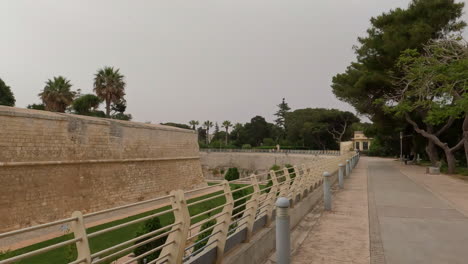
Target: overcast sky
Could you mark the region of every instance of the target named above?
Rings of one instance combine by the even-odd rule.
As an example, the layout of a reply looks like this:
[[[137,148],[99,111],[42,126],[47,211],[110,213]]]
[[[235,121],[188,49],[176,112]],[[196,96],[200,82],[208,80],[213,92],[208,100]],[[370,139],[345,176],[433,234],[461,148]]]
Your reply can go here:
[[[328,0],[324,1],[302,0],[237,0],[149,1],[127,0],[59,0],[55,1],[37,0],[26,1],[14,0],[0,0],[0,76],[13,90],[19,108],[39,101],[37,96],[48,78],[61,75],[71,80],[74,89],[81,89],[83,93],[92,93],[93,77],[97,69],[107,65],[119,68],[126,78],[127,110],[138,121],[187,123],[190,119],[201,120],[245,122],[256,115],[262,115],[271,121],[277,105],[284,96],[292,108],[319,107],[353,110],[350,106],[337,100],[332,93],[330,86],[332,76],[340,72],[355,58],[352,48],[358,36],[364,34],[369,25],[369,18],[396,7],[406,7],[410,0]]]

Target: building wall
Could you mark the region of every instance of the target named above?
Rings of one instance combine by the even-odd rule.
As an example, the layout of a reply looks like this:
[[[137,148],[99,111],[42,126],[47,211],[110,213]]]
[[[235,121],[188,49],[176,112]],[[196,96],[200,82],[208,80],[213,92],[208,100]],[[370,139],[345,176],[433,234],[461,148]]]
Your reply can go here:
[[[164,126],[39,111],[0,106],[0,232],[50,221],[70,216],[73,211],[91,212],[156,197],[165,194],[174,189],[188,189],[205,184],[201,169],[198,149],[197,136],[194,131]]]

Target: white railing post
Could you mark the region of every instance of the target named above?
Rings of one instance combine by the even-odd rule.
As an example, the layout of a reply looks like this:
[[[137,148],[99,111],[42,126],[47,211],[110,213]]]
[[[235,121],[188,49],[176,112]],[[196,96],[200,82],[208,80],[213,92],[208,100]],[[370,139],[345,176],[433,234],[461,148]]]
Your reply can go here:
[[[346,161],[346,177],[349,178],[350,176],[350,171],[351,173],[350,166],[350,162],[348,158]]]
[[[80,262],[83,263],[90,264],[91,262],[91,256],[89,244],[83,217],[82,213],[80,211],[76,211],[72,213],[72,217],[77,217],[77,220],[73,221],[71,224],[71,230],[74,234],[75,239],[76,238],[81,238],[80,240],[76,242],[77,253],[77,260],[80,259],[84,259],[84,262]]]
[[[291,185],[291,180],[288,169],[286,168],[284,168],[283,171],[284,179],[281,185],[280,192],[279,196],[286,197],[288,196],[290,187]]]
[[[223,183],[223,189],[225,196],[226,204],[221,213],[220,217],[217,218],[218,223],[224,223],[217,226],[213,229],[212,234],[217,234],[209,238],[208,244],[216,239],[215,245],[217,249],[216,262],[217,264],[222,263],[224,252],[224,250],[228,234],[229,228],[232,222],[232,213],[234,205],[234,201],[232,193],[228,181],[224,180]],[[212,249],[210,247],[204,250]]]
[[[267,227],[271,225],[273,216],[273,212],[276,200],[278,189],[278,180],[277,180],[275,172],[272,170],[270,170],[270,177],[272,181],[272,186],[269,191],[267,198],[268,204],[266,212],[267,212],[267,216],[266,225]]]
[[[332,206],[331,182],[331,174],[325,171],[323,174],[324,182],[323,187],[324,185],[324,204],[325,210],[331,210]]]
[[[342,189],[344,188],[344,166],[341,162],[338,166],[339,170],[338,168],[338,176],[339,184],[339,188]]]
[[[172,230],[177,230],[177,231],[170,233],[167,238],[166,241],[167,246],[163,247],[160,255],[162,256],[166,254],[170,254],[167,259],[169,263],[174,263],[179,264],[183,262],[184,255],[186,242],[188,235],[190,227],[190,216],[184,194],[183,190],[175,190],[171,192],[172,196],[170,200],[172,208],[174,209],[174,223],[181,223],[172,227]]]
[[[255,175],[253,174],[252,173],[251,180],[253,188],[253,194],[249,200],[247,201],[246,205],[248,209],[246,212],[249,216],[243,221],[246,221],[247,231],[246,238],[244,242],[245,243],[249,242],[253,234],[253,228],[255,221],[256,216],[259,205],[260,189],[258,181]],[[242,223],[238,224],[241,225]]]

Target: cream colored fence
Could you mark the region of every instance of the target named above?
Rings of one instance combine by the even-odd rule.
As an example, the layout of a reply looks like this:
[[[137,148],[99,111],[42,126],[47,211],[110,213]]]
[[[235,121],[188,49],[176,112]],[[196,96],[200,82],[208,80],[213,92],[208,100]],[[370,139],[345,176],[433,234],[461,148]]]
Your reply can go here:
[[[263,180],[265,175],[252,175],[241,180],[250,183],[232,188],[231,184],[227,181],[214,185],[188,191],[176,190],[166,196],[84,215],[80,212],[74,212],[70,218],[1,234],[0,239],[57,225],[70,224],[73,238],[1,260],[0,264],[13,263],[21,260],[25,263],[29,263],[28,258],[53,250],[76,244],[77,258],[67,263],[110,263],[117,259],[121,259],[120,264],[136,263],[159,251],[159,256],[155,259],[143,262],[148,264],[159,263],[207,263],[198,259],[212,252],[214,257],[209,262],[221,263],[225,252],[233,247],[226,243],[241,232],[244,234],[241,243],[249,242],[259,228],[269,226],[274,218],[275,202],[278,196],[289,197],[293,204],[300,202],[304,195],[321,185],[323,172],[337,173],[339,163],[344,163],[348,159],[356,159],[355,153],[346,153],[345,155],[330,157],[311,157],[310,163],[268,172],[268,180]],[[156,217],[164,217],[172,219],[161,228],[114,245],[92,252],[89,240]],[[167,205],[156,212],[136,219],[95,231],[89,230],[85,219],[119,210],[150,203],[157,201]],[[137,256],[128,256],[134,249],[167,236],[164,243]],[[222,198],[222,204],[200,209],[200,205],[205,204],[209,201]],[[196,192],[205,194],[199,199],[185,199]],[[246,193],[242,196],[236,195],[237,192]],[[203,225],[210,221],[212,225]],[[122,260],[123,256],[127,256],[127,260]]]
[[[340,151],[334,150],[306,150],[284,149],[279,149],[281,150],[273,149],[225,149],[207,148],[203,148],[199,150],[201,151],[208,152],[230,152],[251,153],[274,153],[295,154],[299,154],[320,155],[325,155],[338,156],[340,155]]]

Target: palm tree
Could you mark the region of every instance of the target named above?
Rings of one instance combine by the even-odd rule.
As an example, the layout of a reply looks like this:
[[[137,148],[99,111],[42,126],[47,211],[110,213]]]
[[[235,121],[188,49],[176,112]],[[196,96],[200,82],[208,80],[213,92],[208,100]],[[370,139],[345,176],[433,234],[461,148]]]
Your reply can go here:
[[[212,126],[213,128],[213,123],[211,121],[207,120],[208,121],[205,121],[203,125],[205,126],[206,132],[206,144],[209,144],[209,130]]]
[[[224,127],[226,131],[225,139],[225,143],[227,146],[228,142],[228,132],[229,128],[233,126],[231,122],[227,120],[222,123],[222,127]]]
[[[120,74],[119,69],[115,69],[115,71],[113,67],[107,67],[97,70],[99,71],[95,74],[94,85],[94,90],[97,96],[103,100],[106,104],[106,115],[109,119],[111,110],[111,104],[119,103],[125,95],[125,88],[126,84],[124,80],[124,75]]]
[[[192,121],[189,121],[189,125],[191,125],[193,130],[196,130],[196,126],[200,125],[199,124],[199,121],[194,120],[190,120]]]
[[[74,98],[76,93],[70,90],[72,86],[69,80],[62,76],[58,76],[53,78],[53,80],[49,79],[46,83],[46,85],[43,90],[39,95],[45,107],[45,110],[49,111],[60,112],[64,112],[68,106],[72,104]]]

